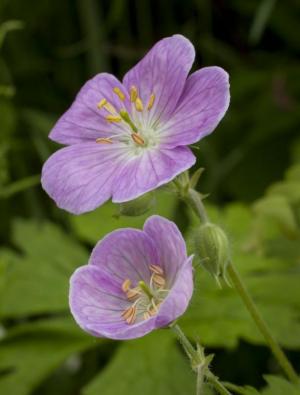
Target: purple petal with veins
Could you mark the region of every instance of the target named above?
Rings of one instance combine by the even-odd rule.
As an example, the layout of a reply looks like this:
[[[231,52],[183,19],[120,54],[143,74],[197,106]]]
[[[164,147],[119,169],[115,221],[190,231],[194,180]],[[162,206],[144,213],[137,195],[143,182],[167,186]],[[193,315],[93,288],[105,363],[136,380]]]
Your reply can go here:
[[[161,40],[147,53],[143,59],[126,74],[122,82],[109,73],[100,73],[87,82],[77,95],[73,104],[57,122],[50,134],[51,139],[67,146],[51,156],[44,165],[42,172],[42,185],[46,192],[52,197],[59,207],[75,214],[91,211],[111,198],[115,202],[125,202],[136,198],[172,180],[180,173],[194,165],[195,158],[192,152],[187,146],[198,141],[214,130],[224,115],[229,105],[229,89],[228,74],[220,67],[205,67],[188,76],[195,57],[194,47],[189,40],[179,34]]]

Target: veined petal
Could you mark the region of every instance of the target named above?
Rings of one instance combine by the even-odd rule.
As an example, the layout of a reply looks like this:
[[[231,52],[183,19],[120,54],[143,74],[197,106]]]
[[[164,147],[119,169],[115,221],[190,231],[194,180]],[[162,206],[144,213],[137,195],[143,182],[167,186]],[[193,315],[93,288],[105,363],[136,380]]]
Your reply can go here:
[[[156,324],[157,328],[166,326],[183,314],[187,308],[193,292],[193,268],[192,263],[193,255],[187,259],[178,272],[176,278],[175,282],[171,290],[166,298],[162,304],[159,311],[157,315]]]
[[[167,279],[168,288],[172,286],[180,268],[185,262],[187,258],[186,247],[185,242],[180,232],[175,223],[160,216],[154,215],[149,218],[145,223],[144,228],[145,233],[151,238],[155,246],[158,257],[158,261],[167,275]]]
[[[111,104],[119,111],[123,107],[124,109],[124,104],[113,90],[116,87],[120,89],[128,99],[126,91],[120,82],[113,75],[106,73],[100,73],[85,83],[85,84],[79,92],[70,108],[65,112],[57,122],[50,133],[49,137],[53,140],[62,144],[70,145],[82,142],[86,142],[101,137],[107,137],[120,132],[120,125],[115,123],[110,123],[105,119],[105,115],[109,114],[104,108],[100,109],[97,106],[102,99],[106,99]]]
[[[110,198],[114,182],[121,166],[128,158],[128,153],[127,149],[118,144],[111,144],[107,145],[94,142],[74,145],[60,149],[49,158],[43,166],[41,183],[43,187],[56,203],[59,207],[75,214],[86,212],[94,209]]]
[[[114,231],[98,242],[92,253],[89,263],[98,267],[114,276],[120,287],[126,279],[130,279],[133,287],[137,286],[139,281],[144,281],[149,282],[151,276],[150,265],[158,262],[156,247],[149,236],[141,230],[127,228]]]
[[[194,48],[190,41],[181,35],[174,35],[174,36],[163,39],[156,44],[135,67],[126,74],[123,81],[128,90],[133,86],[137,86],[139,96],[145,106],[149,102],[151,95],[154,94],[155,98],[152,108],[147,116],[154,120],[160,119],[165,121],[173,111],[185,85],[186,79],[194,60],[195,54]]]
[[[228,75],[221,67],[207,67],[199,70],[189,76],[176,109],[168,121],[160,130],[162,146],[173,147],[180,145],[188,145],[196,142],[213,131],[221,120],[228,109],[230,98]]]
[[[176,147],[171,149],[160,149],[146,150],[141,154],[132,158],[123,165],[120,174],[115,180],[113,187],[112,197],[112,201],[117,203],[131,200],[172,180],[176,176],[194,165],[196,158],[188,147]]]

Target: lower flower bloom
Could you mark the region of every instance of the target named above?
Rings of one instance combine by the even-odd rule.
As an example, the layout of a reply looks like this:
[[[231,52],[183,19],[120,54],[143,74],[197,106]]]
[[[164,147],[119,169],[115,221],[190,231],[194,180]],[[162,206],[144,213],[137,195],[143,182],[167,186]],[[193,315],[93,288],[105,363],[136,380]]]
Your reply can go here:
[[[72,276],[70,282],[70,308],[75,319],[81,328],[95,336],[123,340],[141,337],[155,329],[167,326],[186,311],[193,292],[193,278],[192,257],[187,257],[185,242],[180,232],[174,223],[159,216],[152,216],[146,221],[143,231],[129,228],[117,230],[108,235],[95,246],[88,265],[78,268]]]

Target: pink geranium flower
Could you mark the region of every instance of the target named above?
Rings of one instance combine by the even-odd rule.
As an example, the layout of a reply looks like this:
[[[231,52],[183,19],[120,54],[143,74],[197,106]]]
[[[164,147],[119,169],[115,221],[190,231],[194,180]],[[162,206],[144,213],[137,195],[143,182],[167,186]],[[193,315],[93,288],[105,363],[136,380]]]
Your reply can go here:
[[[195,156],[187,146],[196,142],[213,131],[226,112],[229,104],[229,91],[228,74],[220,67],[205,67],[188,76],[195,55],[194,48],[188,39],[180,35],[175,35],[158,42],[135,67],[126,74],[122,83],[112,75],[105,73],[100,73],[86,83],[78,94],[74,102],[64,115],[59,119],[50,134],[51,139],[68,146],[59,150],[48,159],[43,168],[42,175],[42,186],[61,208],[77,214],[92,210],[111,198],[115,202],[124,202],[135,198],[168,182],[195,163]]]

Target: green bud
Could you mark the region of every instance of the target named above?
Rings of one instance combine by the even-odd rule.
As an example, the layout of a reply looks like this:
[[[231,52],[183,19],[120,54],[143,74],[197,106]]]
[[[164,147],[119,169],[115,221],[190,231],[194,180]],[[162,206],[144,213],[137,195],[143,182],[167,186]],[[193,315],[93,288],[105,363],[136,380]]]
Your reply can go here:
[[[228,238],[223,230],[217,225],[210,223],[206,223],[199,227],[195,235],[194,244],[196,256],[199,258],[201,265],[213,275],[218,283],[220,278],[227,282],[226,275],[226,269],[230,261],[230,254]]]
[[[152,192],[145,194],[134,200],[119,204],[119,211],[118,215],[121,216],[139,216],[144,214],[151,209],[154,205],[156,201],[155,194]]]

